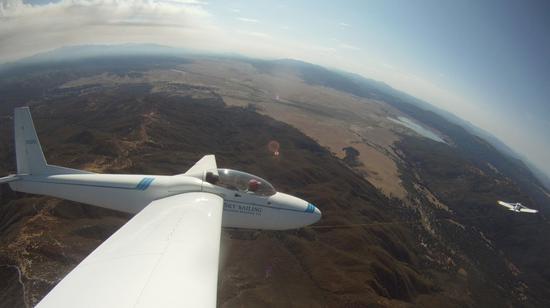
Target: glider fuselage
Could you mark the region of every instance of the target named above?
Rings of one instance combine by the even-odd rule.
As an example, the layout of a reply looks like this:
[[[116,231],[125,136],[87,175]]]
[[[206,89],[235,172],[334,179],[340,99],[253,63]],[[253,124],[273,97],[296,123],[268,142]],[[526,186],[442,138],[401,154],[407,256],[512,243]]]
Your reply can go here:
[[[28,193],[46,195],[134,214],[139,212],[152,201],[170,196],[188,192],[207,192],[221,196],[224,200],[224,205],[222,223],[223,227],[280,230],[296,228],[314,223],[320,219],[321,214],[317,208],[302,199],[278,192],[270,196],[261,196],[214,185],[195,177],[183,175],[169,176],[149,175],[102,174],[88,173],[90,174],[64,174],[44,176],[18,175],[18,180],[8,183],[13,190]]]

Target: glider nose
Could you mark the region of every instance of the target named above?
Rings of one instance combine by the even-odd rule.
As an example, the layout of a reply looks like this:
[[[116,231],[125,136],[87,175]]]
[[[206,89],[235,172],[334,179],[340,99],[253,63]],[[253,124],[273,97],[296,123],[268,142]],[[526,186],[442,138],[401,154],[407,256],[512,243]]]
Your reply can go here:
[[[314,213],[315,217],[315,222],[319,221],[322,216],[322,213],[321,212],[317,207],[313,205],[314,209],[313,215]]]
[[[316,207],[314,212],[317,216],[317,218],[316,222],[320,220],[322,216],[322,212]]]
[[[321,219],[322,215],[321,211],[314,205],[311,203],[307,203],[307,206],[305,212],[310,214],[310,222],[307,224],[313,224],[317,222]]]
[[[276,194],[270,197],[270,202],[272,202],[272,206],[274,206],[281,210],[279,212],[281,224],[278,229],[291,229],[304,227],[315,223],[320,220],[322,215],[320,210],[315,205],[297,197],[278,192]]]

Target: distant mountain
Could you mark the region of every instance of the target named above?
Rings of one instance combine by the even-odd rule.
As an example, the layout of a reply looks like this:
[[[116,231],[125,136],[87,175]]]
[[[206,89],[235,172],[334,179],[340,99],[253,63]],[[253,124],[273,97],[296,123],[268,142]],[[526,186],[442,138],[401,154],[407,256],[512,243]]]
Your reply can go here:
[[[482,157],[493,157],[489,161],[498,165],[507,170],[509,163],[518,168],[510,171],[507,175],[513,178],[517,178],[519,174],[523,174],[527,178],[526,183],[533,183],[550,191],[550,180],[547,176],[530,163],[526,164],[527,159],[516,152],[496,137],[483,129],[479,128],[455,115],[408,94],[395,89],[384,83],[363,77],[357,74],[331,70],[320,66],[301,61],[286,59],[269,61],[251,59],[247,60],[259,70],[266,72],[274,72],[286,70],[299,74],[307,83],[331,88],[356,95],[362,97],[381,100],[390,104],[422,122],[464,143],[460,144],[472,150],[486,142],[482,147],[493,154],[484,153]],[[480,155],[479,151],[472,151],[472,157]]]
[[[52,63],[69,61],[110,56],[148,56],[152,55],[161,56],[176,56],[183,57],[184,54],[190,54],[189,50],[164,46],[153,44],[123,44],[121,45],[81,45],[64,47],[50,51],[37,54],[14,62],[6,63],[0,66],[0,69],[4,69],[24,65],[43,63]]]

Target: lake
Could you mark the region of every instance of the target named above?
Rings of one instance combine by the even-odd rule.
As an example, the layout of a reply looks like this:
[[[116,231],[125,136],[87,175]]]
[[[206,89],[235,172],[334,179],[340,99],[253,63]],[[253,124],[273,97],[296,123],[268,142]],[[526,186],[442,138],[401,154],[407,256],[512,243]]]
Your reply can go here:
[[[416,123],[412,120],[408,118],[404,117],[398,117],[397,119],[389,117],[388,118],[388,119],[396,123],[406,127],[414,131],[420,135],[438,142],[446,143],[443,139],[436,134],[430,130]]]

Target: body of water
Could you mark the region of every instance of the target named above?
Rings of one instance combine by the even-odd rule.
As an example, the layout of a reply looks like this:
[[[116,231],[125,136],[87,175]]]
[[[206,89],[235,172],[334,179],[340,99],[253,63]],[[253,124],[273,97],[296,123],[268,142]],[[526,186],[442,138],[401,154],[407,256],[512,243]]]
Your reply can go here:
[[[443,139],[436,134],[430,130],[416,123],[412,120],[408,118],[404,117],[398,117],[397,119],[389,117],[388,118],[388,119],[396,123],[406,127],[414,131],[420,135],[438,142],[446,143]]]

